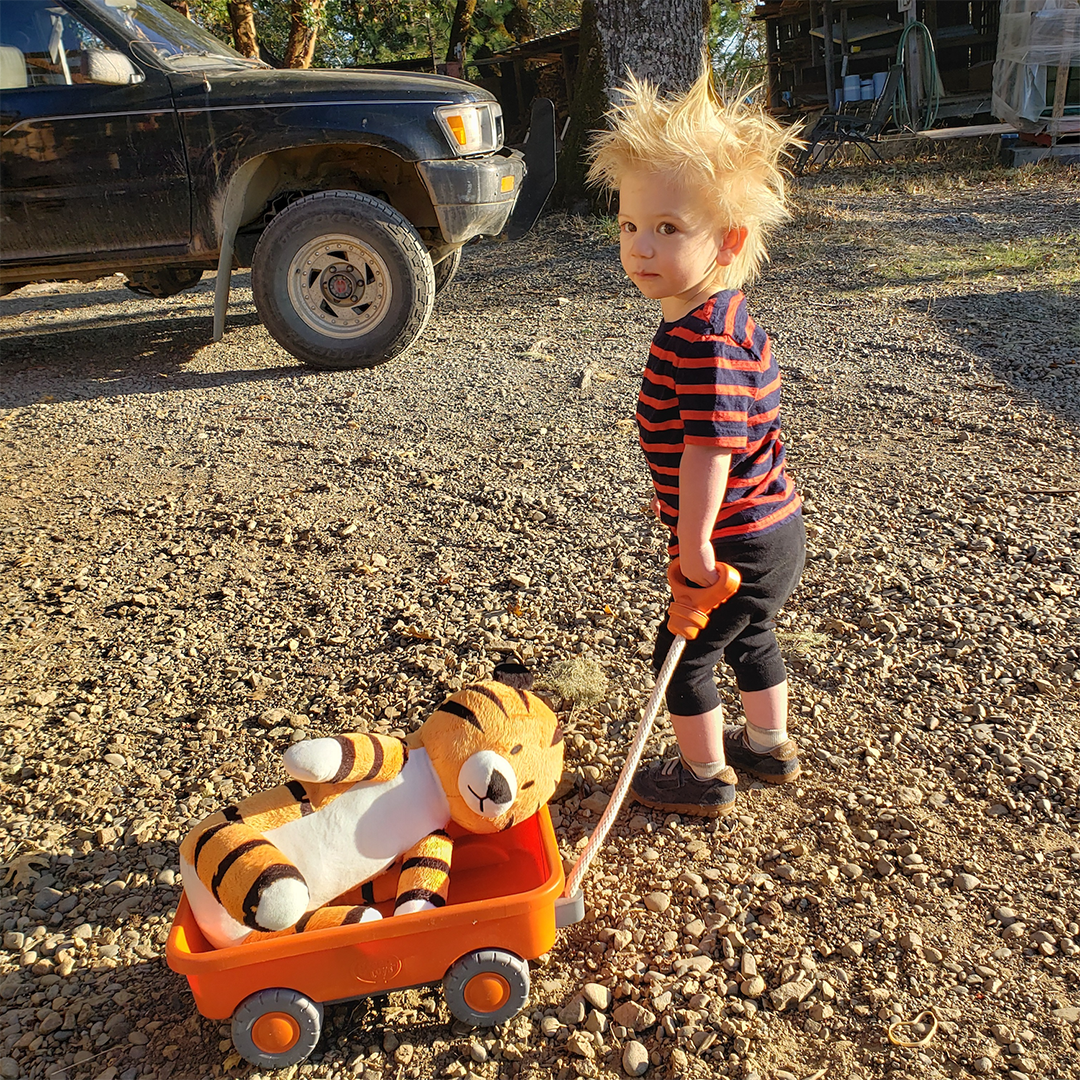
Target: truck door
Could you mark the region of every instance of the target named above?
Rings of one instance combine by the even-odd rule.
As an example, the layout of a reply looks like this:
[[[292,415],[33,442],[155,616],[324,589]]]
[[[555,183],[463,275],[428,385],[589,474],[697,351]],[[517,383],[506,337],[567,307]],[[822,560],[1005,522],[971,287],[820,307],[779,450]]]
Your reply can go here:
[[[119,46],[108,42],[66,8],[48,0],[3,0],[0,42],[0,248],[5,263],[69,260],[74,263],[126,251],[154,255],[186,250],[190,242],[190,190],[179,125],[165,73],[147,64],[138,65]]]

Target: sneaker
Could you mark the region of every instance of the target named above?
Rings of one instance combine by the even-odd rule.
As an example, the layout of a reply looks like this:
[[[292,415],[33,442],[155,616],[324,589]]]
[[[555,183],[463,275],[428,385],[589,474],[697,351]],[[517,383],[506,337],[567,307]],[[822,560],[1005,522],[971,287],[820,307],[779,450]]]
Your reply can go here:
[[[631,792],[638,802],[650,807],[693,816],[714,817],[731,813],[734,807],[737,778],[733,770],[728,766],[714,779],[700,780],[685,766],[680,757],[656,762],[638,770],[631,783]]]
[[[759,753],[752,749],[747,741],[744,725],[725,726],[724,735],[724,749],[727,762],[738,773],[748,775],[769,783],[780,784],[792,782],[801,774],[797,743],[789,739],[767,753]]]

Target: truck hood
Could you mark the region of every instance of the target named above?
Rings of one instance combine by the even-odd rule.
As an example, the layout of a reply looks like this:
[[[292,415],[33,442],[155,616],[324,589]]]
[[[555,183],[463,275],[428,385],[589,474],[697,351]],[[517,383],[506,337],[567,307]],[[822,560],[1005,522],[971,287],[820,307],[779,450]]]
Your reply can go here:
[[[168,71],[175,90],[181,90],[185,105],[192,106],[200,96],[205,107],[265,105],[276,103],[299,105],[318,102],[411,103],[451,104],[472,101],[494,101],[494,97],[488,91],[467,82],[439,75],[358,69],[276,70],[236,67],[212,61],[203,65],[190,58]]]

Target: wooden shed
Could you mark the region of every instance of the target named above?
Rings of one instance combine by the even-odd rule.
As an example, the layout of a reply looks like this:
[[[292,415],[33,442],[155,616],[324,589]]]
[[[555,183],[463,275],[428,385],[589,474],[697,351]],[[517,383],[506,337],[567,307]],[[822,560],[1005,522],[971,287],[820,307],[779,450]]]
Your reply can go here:
[[[519,44],[502,52],[485,57],[474,57],[469,60],[468,68],[479,72],[476,81],[493,92],[503,107],[509,142],[513,142],[523,137],[528,125],[532,100],[539,97],[549,98],[555,105],[557,135],[562,136],[569,113],[577,69],[580,28],[574,27]]]
[[[972,124],[991,121],[991,96],[998,39],[1000,0],[760,0],[754,15],[765,23],[767,51],[769,105],[774,112],[794,116],[855,100],[854,94],[873,98],[890,67],[903,57],[907,103],[919,126]],[[927,32],[932,43],[932,54],[925,40]],[[931,123],[921,124],[929,115]]]

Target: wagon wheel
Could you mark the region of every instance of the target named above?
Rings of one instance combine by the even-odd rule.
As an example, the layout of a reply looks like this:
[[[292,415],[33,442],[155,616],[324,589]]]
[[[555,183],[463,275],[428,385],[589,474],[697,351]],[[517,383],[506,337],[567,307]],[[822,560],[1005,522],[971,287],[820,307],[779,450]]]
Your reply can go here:
[[[528,998],[530,981],[528,963],[514,954],[500,949],[485,949],[467,954],[455,962],[447,972],[443,980],[444,992],[450,1011],[460,1020],[473,1026],[486,1027],[496,1026],[511,1018],[523,1007]]]
[[[238,1053],[255,1067],[277,1069],[300,1063],[312,1053],[320,1038],[323,1014],[322,1006],[296,991],[282,988],[259,990],[240,1003],[232,1018],[232,1041]]]

